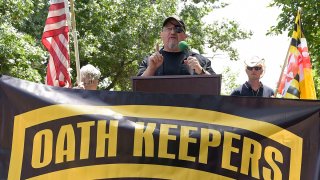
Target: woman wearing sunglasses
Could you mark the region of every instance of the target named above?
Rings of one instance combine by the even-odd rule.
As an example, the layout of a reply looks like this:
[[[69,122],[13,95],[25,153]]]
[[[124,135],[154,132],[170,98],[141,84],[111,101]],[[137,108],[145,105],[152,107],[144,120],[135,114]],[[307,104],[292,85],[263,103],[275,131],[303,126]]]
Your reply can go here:
[[[236,88],[231,94],[231,96],[247,96],[268,97],[272,97],[275,95],[274,94],[273,90],[269,87],[265,85],[264,86],[260,80],[261,79],[263,75],[265,70],[265,66],[264,59],[255,56],[245,61],[245,70],[248,77],[248,81],[247,81],[242,85]]]

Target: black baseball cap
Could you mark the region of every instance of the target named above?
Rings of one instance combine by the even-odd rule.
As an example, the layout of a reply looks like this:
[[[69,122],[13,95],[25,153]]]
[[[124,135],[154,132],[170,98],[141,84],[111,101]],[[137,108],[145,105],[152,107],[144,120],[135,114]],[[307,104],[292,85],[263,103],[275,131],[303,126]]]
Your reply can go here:
[[[177,16],[173,15],[175,16],[170,16],[165,19],[162,26],[163,28],[169,21],[173,20],[177,21],[181,27],[182,27],[184,32],[186,32],[186,28],[184,23],[182,19]]]

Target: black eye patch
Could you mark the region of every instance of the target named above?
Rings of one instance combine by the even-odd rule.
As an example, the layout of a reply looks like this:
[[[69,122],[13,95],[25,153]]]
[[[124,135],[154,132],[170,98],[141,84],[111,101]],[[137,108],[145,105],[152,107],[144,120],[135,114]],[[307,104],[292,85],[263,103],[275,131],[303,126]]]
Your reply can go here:
[[[181,26],[177,25],[175,25],[175,32],[178,33],[184,32],[183,28]]]

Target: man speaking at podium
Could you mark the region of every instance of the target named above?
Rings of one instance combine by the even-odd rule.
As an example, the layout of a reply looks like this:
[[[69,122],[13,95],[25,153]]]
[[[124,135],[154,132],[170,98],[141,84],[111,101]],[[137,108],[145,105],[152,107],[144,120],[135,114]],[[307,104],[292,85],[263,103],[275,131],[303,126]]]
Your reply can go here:
[[[210,75],[215,73],[211,67],[211,61],[199,54],[190,51],[189,47],[184,41],[188,36],[186,33],[186,28],[184,22],[179,18],[175,16],[170,16],[164,20],[160,34],[161,39],[163,42],[163,46],[160,50],[158,45],[157,45],[155,54],[154,52],[151,56],[145,58],[140,65],[139,69],[138,76],[151,76],[174,75]]]

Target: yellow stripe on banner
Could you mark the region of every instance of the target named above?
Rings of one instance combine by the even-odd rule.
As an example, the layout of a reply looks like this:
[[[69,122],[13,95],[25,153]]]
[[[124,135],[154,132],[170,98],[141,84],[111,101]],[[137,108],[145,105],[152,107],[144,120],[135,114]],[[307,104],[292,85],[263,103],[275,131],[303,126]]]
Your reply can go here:
[[[187,108],[183,107],[161,106],[133,105],[109,106],[101,106],[73,105],[62,104],[60,105],[54,105],[41,108],[16,116],[14,120],[12,147],[8,179],[20,179],[20,175],[23,161],[25,133],[26,128],[63,118],[81,115],[97,114],[102,115],[119,117],[123,116],[143,118],[170,119],[225,126],[245,129],[249,131],[254,132],[281,144],[291,149],[290,158],[290,162],[289,179],[300,179],[302,156],[302,149],[303,139],[289,131],[280,127],[270,123],[242,117],[219,112],[201,109]],[[192,169],[188,169],[188,172],[195,172]],[[162,174],[160,170],[157,174]],[[125,169],[119,171],[127,171]],[[148,173],[144,171],[140,173]]]
[[[47,180],[68,179],[75,180],[84,179],[89,180],[94,179],[117,178],[149,178],[172,179],[180,179],[184,180],[188,179],[219,180],[234,180],[231,178],[211,173],[197,170],[179,167],[174,167],[158,165],[148,164],[109,164],[107,165],[98,165],[67,169],[46,174],[31,178],[27,180]]]

